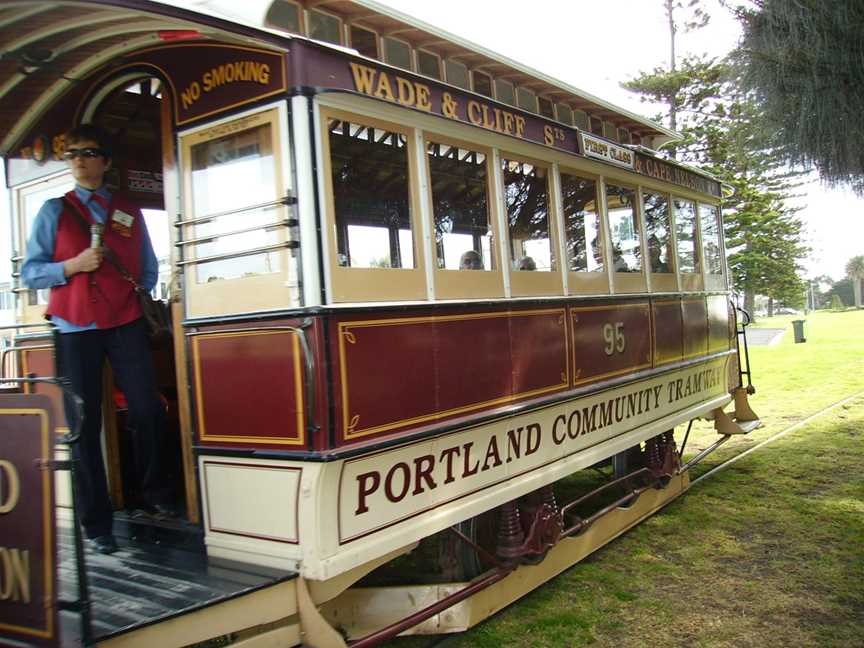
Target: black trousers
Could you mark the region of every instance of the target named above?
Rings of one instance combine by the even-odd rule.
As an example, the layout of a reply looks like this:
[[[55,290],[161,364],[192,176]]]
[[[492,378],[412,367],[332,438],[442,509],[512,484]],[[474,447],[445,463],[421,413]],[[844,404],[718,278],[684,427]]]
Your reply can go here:
[[[80,520],[87,536],[91,538],[109,534],[112,530],[113,510],[109,495],[101,442],[102,370],[106,356],[111,366],[116,382],[126,397],[128,405],[128,427],[133,439],[137,476],[146,500],[151,504],[168,504],[171,495],[164,476],[162,451],[165,422],[165,410],[158,395],[148,337],[143,318],[119,327],[62,334],[57,335],[58,372],[69,380],[71,388],[85,401],[80,441],[72,445],[73,458],[77,460],[76,480]],[[70,399],[66,398],[64,404],[65,413],[71,431],[77,418],[77,411]]]

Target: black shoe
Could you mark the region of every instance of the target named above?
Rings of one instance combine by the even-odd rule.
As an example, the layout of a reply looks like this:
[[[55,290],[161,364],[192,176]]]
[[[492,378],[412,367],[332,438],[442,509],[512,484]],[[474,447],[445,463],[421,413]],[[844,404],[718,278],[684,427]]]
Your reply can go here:
[[[151,506],[153,517],[157,519],[175,519],[181,516],[179,512],[176,508],[169,505],[155,504]]]
[[[118,546],[113,535],[102,535],[90,540],[90,545],[96,552],[107,555],[112,554],[118,551]]]

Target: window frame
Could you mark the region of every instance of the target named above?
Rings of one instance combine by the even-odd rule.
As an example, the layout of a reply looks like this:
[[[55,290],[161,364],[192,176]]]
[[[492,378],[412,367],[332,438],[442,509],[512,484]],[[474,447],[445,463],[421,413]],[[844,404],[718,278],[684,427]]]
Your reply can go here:
[[[288,286],[292,279],[291,264],[296,264],[295,272],[299,274],[299,259],[293,259],[290,248],[279,249],[280,269],[276,272],[258,275],[236,277],[208,283],[198,283],[194,263],[191,271],[183,272],[183,297],[186,315],[191,318],[284,309],[303,305],[298,292],[297,304],[292,302]],[[238,123],[238,129],[258,126],[266,123],[270,125],[274,159],[275,196],[280,197],[294,191],[293,162],[290,153],[287,106],[283,101],[261,107],[186,130],[177,134],[179,152],[183,173],[180,178],[181,200],[187,219],[197,218],[193,203],[191,151],[195,145],[218,138],[231,123]],[[194,225],[183,225],[183,240],[188,239]],[[288,230],[282,227],[279,231],[279,243],[287,240]],[[184,251],[184,262],[195,258],[193,249]],[[289,207],[284,205],[280,208],[288,217]]]
[[[678,229],[678,211],[674,204],[676,200],[684,201],[692,203],[694,207],[694,254],[702,255],[698,208],[699,199],[672,192],[671,197],[673,231],[674,235],[676,256],[675,261],[676,269],[679,280],[679,291],[684,292],[692,292],[702,290],[704,286],[703,272],[704,266],[701,256],[693,261],[697,266],[694,271],[682,271],[680,264]]]
[[[415,65],[417,73],[428,78],[431,78],[440,81],[444,81],[443,59],[439,54],[422,48],[417,48],[415,52]],[[430,56],[436,59],[438,74],[437,76],[430,76],[420,70],[420,56],[421,54]]]
[[[595,208],[599,221],[600,250],[603,257],[604,268],[600,271],[576,271],[570,270],[568,258],[562,259],[566,269],[566,280],[569,294],[609,294],[610,286],[607,245],[608,227],[605,223],[605,209],[600,207],[605,204],[605,196],[602,188],[603,180],[601,175],[561,164],[558,169],[558,177],[560,200],[560,217],[563,230],[561,235],[564,242],[564,253],[566,258],[566,220],[567,216],[564,210],[561,175],[570,175],[594,181]]]
[[[495,99],[495,80],[492,75],[480,70],[470,70],[472,91],[480,95],[491,99]],[[482,76],[488,79],[490,88],[490,95],[476,89],[475,78],[478,75]]]
[[[702,200],[696,200],[699,225],[699,231],[700,247],[702,256],[703,276],[704,285],[706,290],[722,290],[726,289],[726,264],[725,247],[722,224],[722,211],[720,205]],[[706,261],[705,244],[705,240],[702,225],[702,218],[701,209],[703,206],[710,207],[715,210],[715,225],[717,228],[719,245],[718,250],[720,257],[720,273],[713,273],[709,272]]]
[[[325,263],[327,267],[325,274],[326,288],[330,303],[377,301],[427,300],[426,274],[426,253],[424,243],[424,230],[423,215],[420,206],[417,159],[417,149],[414,128],[357,112],[321,105],[319,129],[321,140],[321,165],[325,233]],[[406,147],[411,230],[414,248],[415,268],[371,268],[343,267],[338,264],[338,255],[336,229],[335,199],[333,190],[329,126],[329,119],[346,121],[398,133],[406,137]]]
[[[603,216],[607,233],[606,251],[608,262],[608,271],[611,277],[615,294],[624,293],[640,293],[648,291],[646,262],[644,258],[645,244],[645,232],[641,206],[641,184],[628,179],[622,179],[616,176],[603,176]],[[636,272],[623,272],[615,271],[612,263],[613,257],[613,241],[611,231],[611,224],[608,212],[608,195],[607,188],[609,184],[633,191],[634,198],[633,209],[636,232],[640,246],[640,270]]]
[[[345,46],[346,42],[346,22],[339,15],[317,8],[305,9],[304,16],[304,32],[307,37],[313,40],[341,46]],[[311,16],[316,13],[327,16],[338,21],[338,32],[340,36],[340,43],[334,43],[313,37],[310,32],[311,26]]]
[[[446,57],[443,61],[444,75],[444,81],[449,84],[464,90],[471,91],[471,76],[469,67],[460,61]],[[448,64],[464,68],[465,72],[465,86],[455,83],[451,80],[448,68]]]
[[[496,148],[496,180],[502,202],[499,209],[499,214],[507,230],[502,241],[502,255],[507,250],[506,259],[502,259],[502,263],[506,266],[509,278],[511,297],[526,297],[562,294],[562,261],[560,257],[560,234],[558,230],[559,215],[553,176],[557,170],[553,161],[544,161],[514,152],[510,149]],[[547,215],[550,253],[556,264],[555,268],[549,271],[527,271],[513,269],[509,254],[512,244],[506,202],[506,193],[502,168],[505,160],[526,164],[546,169],[546,186],[548,211]]]
[[[516,102],[516,86],[513,82],[503,78],[494,77],[493,82],[496,100],[506,105],[513,107],[517,107]],[[512,102],[504,99],[500,95],[498,84],[509,85],[513,98]]]
[[[365,26],[353,23],[350,23],[346,25],[351,48],[357,49],[354,45],[354,37],[353,30],[356,29],[364,31],[374,35],[375,39],[376,55],[371,57],[369,55],[357,50],[360,55],[378,60],[382,60],[381,54],[382,50],[382,38],[378,32]]]
[[[403,70],[414,72],[414,49],[409,42],[390,36],[385,36],[381,35],[379,40],[381,44],[380,50],[382,55],[381,60],[388,64]],[[408,60],[408,66],[407,68],[400,65],[389,60],[388,47],[388,40],[403,45],[407,48]]]
[[[498,215],[500,207],[495,189],[495,156],[492,148],[473,142],[465,141],[433,131],[423,131],[424,159],[426,185],[430,190],[426,193],[430,231],[434,232],[435,219],[431,169],[428,163],[428,154],[425,147],[430,143],[437,143],[472,150],[486,155],[486,170],[487,198],[489,223],[493,238],[490,253],[494,262],[494,269],[487,271],[474,271],[454,269],[438,268],[434,234],[430,237],[426,252],[433,269],[434,294],[436,299],[479,298],[504,298],[503,263],[501,257],[501,243],[502,237]]]
[[[264,24],[267,28],[275,29],[289,33],[295,33],[299,35],[305,36],[307,35],[305,18],[306,10],[300,3],[293,0],[278,0],[278,4],[287,4],[292,5],[298,10],[298,19],[299,27],[297,32],[293,32],[285,28],[278,25],[271,21],[267,20],[267,17],[277,3],[276,2],[272,3],[265,15]]]

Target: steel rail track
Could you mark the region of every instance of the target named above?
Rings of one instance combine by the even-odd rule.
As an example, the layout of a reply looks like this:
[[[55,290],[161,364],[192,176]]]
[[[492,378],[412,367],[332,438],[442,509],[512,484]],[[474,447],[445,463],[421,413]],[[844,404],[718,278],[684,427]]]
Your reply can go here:
[[[691,487],[723,470],[744,457],[811,422],[822,416],[847,403],[856,399],[864,394],[863,390],[830,405],[773,435],[767,439],[714,467],[691,482]]]

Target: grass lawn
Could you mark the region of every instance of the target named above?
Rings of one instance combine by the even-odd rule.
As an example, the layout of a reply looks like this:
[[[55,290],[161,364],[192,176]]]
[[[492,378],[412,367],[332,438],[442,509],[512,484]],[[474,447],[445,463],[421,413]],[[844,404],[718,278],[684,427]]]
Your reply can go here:
[[[864,645],[864,394],[763,448],[695,486],[682,498],[598,552],[471,631],[444,640],[446,647],[558,647],[639,648],[650,646],[717,648],[803,646],[849,648]],[[790,316],[760,320],[759,326],[791,328],[777,346],[750,348],[756,393],[750,402],[766,425],[747,437],[733,439],[692,471],[693,479],[716,464],[832,404],[864,390],[864,311],[810,313],[806,318],[806,344],[793,344]],[[695,425],[686,451],[689,455],[717,438],[708,424]],[[438,637],[396,639],[387,645],[396,648],[441,645]]]

